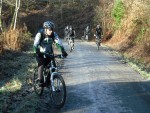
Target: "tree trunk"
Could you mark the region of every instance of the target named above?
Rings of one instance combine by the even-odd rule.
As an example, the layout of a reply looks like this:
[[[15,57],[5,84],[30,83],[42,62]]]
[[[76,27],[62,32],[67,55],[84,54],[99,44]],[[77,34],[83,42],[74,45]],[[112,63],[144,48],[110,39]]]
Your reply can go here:
[[[16,0],[16,4],[15,13],[14,12],[15,16],[14,21],[13,30],[15,30],[16,29],[16,25],[18,13],[18,11],[20,7],[20,0]]]
[[[26,0],[26,11],[28,14],[29,10],[29,0]]]
[[[2,25],[2,0],[0,0],[0,32],[4,31],[3,30]]]
[[[63,11],[62,6],[62,2],[63,1],[59,0],[60,4],[60,7],[61,19],[63,22]]]

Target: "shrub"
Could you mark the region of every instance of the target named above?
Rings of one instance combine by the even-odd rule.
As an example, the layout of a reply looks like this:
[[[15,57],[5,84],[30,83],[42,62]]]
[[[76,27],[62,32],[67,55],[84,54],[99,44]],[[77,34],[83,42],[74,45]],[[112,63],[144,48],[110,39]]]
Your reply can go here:
[[[22,29],[19,30],[17,29],[15,30],[9,30],[4,33],[5,34],[4,37],[4,44],[5,48],[13,50],[21,50],[27,41],[28,40],[30,39],[31,35],[31,33],[27,31],[25,32],[24,33]]]
[[[19,30],[9,30],[4,33],[5,34],[4,37],[4,44],[6,48],[10,49],[15,50],[19,49],[21,45],[20,45],[19,41],[20,42],[19,34]]]
[[[0,55],[3,51],[3,35],[0,35]]]
[[[115,26],[113,27],[118,28],[119,27],[121,23],[121,19],[123,18],[125,12],[125,8],[123,2],[120,0],[115,0],[115,2],[112,12],[112,17],[114,18],[115,22]]]

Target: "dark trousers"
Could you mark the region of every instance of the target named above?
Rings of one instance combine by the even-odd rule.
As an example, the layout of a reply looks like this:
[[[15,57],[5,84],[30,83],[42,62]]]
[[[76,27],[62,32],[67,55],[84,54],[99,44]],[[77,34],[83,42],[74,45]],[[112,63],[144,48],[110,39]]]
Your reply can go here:
[[[43,82],[43,72],[44,66],[46,66],[50,63],[51,59],[49,58],[45,58],[42,56],[36,56],[36,58],[38,65],[38,77],[40,80],[40,82]]]

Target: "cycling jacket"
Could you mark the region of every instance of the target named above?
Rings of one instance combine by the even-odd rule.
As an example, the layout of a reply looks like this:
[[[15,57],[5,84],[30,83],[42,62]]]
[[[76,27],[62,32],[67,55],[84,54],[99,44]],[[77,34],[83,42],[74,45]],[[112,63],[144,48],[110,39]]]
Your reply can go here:
[[[97,36],[101,36],[102,34],[102,29],[99,27],[100,28],[96,28],[96,34]]]
[[[34,46],[34,53],[38,53],[36,52],[39,51],[42,53],[51,53],[49,54],[53,53],[53,51],[52,44],[55,43],[56,45],[61,51],[64,50],[62,43],[59,38],[56,32],[53,32],[51,36],[46,36],[44,32],[44,29],[40,29],[36,35],[35,38],[33,48]]]

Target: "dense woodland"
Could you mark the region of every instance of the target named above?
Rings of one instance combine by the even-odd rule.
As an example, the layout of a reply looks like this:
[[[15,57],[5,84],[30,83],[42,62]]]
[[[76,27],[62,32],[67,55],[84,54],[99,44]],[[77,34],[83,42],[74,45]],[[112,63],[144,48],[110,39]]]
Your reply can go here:
[[[0,0],[0,80],[1,78],[0,86],[4,85],[0,90],[0,94],[2,94],[0,101],[0,111],[6,112],[11,111],[15,111],[15,113],[32,112],[36,111],[35,104],[38,100],[33,95],[28,95],[30,86],[30,81],[27,80],[32,71],[34,66],[31,60],[33,58],[32,47],[34,36],[45,20],[51,20],[55,23],[56,27],[55,29],[60,37],[62,39],[64,35],[63,31],[66,25],[72,25],[75,30],[77,35],[76,39],[81,39],[83,32],[84,28],[89,25],[91,29],[91,34],[90,41],[95,41],[93,35],[97,24],[100,24],[103,30],[103,45],[107,46],[114,50],[118,51],[124,58],[140,67],[140,69],[146,71],[149,75],[150,69],[150,14],[150,0]],[[19,101],[23,102],[16,108],[17,102],[21,102]],[[16,78],[13,76],[17,75],[21,75]],[[28,86],[24,81],[25,79],[28,83]],[[20,100],[23,96],[23,101]],[[8,82],[7,80],[11,78]]]

